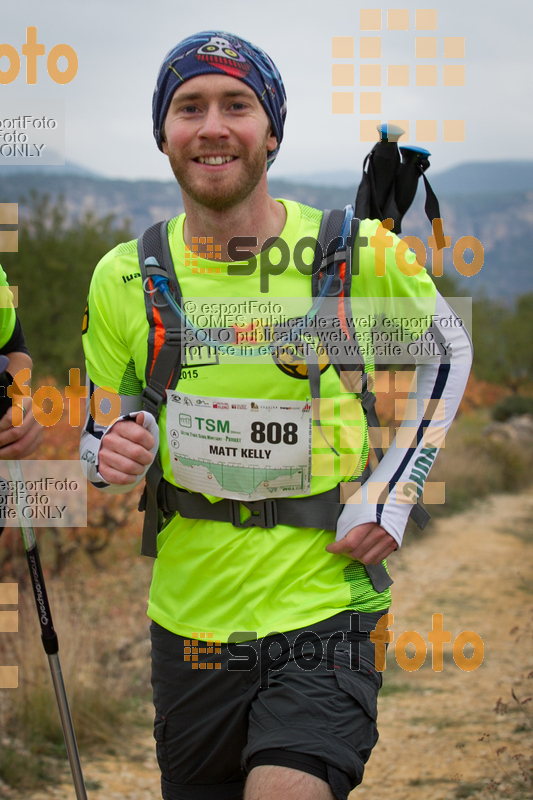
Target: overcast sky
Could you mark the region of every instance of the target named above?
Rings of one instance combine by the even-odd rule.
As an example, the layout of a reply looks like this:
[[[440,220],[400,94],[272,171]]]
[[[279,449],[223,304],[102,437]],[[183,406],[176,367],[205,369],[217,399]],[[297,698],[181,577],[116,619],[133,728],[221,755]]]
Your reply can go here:
[[[4,0],[0,38],[20,51],[29,25],[37,25],[38,39],[48,50],[60,42],[74,47],[79,57],[79,73],[69,85],[58,85],[47,75],[45,58],[40,58],[37,85],[26,85],[24,60],[18,79],[0,87],[1,98],[64,98],[66,107],[66,158],[112,178],[171,178],[166,158],[158,151],[151,134],[151,96],[158,68],[166,52],[183,37],[210,28],[230,31],[249,39],[267,51],[282,73],[288,97],[288,114],[282,150],[270,172],[273,178],[331,170],[360,169],[364,155],[372,145],[359,142],[358,86],[354,86],[356,114],[334,115],[331,108],[332,36],[354,36],[356,45],[354,63],[357,83],[360,62],[358,49],[360,8],[383,9],[382,64],[411,64],[411,86],[403,88],[382,87],[384,118],[409,119],[413,131],[416,119],[437,119],[441,130],[443,119],[465,119],[467,139],[462,143],[440,142],[425,145],[432,153],[433,172],[468,160],[533,159],[532,48],[533,3],[529,0],[448,0],[377,3],[367,0],[360,4],[347,0],[149,0],[28,0],[15,4]],[[415,35],[438,37],[440,88],[414,87]],[[466,38],[465,62],[466,73],[466,87],[442,87],[442,36]],[[414,32],[415,8],[437,8],[438,31]],[[387,31],[386,9],[409,8],[409,31]],[[2,58],[0,68],[7,69],[7,58]],[[381,35],[376,31],[364,36]]]

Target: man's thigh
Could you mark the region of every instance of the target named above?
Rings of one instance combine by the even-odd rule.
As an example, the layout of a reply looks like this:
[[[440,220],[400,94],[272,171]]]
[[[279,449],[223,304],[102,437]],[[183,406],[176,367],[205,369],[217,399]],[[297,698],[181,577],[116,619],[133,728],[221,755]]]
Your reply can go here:
[[[334,800],[334,796],[328,784],[308,773],[278,766],[265,766],[253,767],[246,781],[244,800],[303,800]]]
[[[336,797],[342,798],[361,781],[365,763],[377,739],[376,702],[382,676],[374,670],[373,646],[367,637],[382,613],[355,615],[345,611],[335,617],[299,630],[247,643],[245,649],[221,647],[221,653],[199,653],[196,670],[185,658],[190,642],[152,623],[152,680],[156,713],[154,732],[165,800],[234,800],[241,798],[246,774],[256,766],[267,765],[287,767],[311,774],[329,783]],[[239,663],[237,656],[244,652],[251,656]]]

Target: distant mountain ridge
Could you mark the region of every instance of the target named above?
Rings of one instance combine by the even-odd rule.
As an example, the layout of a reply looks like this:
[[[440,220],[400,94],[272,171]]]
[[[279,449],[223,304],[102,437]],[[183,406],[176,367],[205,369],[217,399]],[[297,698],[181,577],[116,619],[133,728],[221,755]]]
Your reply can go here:
[[[466,162],[442,171],[434,172],[431,167],[427,172],[427,176],[436,192],[442,195],[473,194],[500,191],[508,192],[533,190],[533,160],[504,160],[500,161]],[[288,176],[272,177],[270,181],[276,183],[345,189],[358,186],[361,179],[362,171],[349,170],[343,171],[338,170]],[[55,175],[62,177],[73,175],[107,181],[116,181],[76,163],[67,160],[64,165],[0,165],[0,178],[23,174],[30,175]]]
[[[446,249],[444,259],[445,273],[454,277],[473,294],[482,290],[492,297],[510,300],[518,294],[533,292],[533,262],[530,245],[533,221],[533,162],[509,162],[473,163],[461,165],[433,177],[431,182],[440,201],[445,235],[451,236],[452,246],[463,236],[475,236],[484,246],[485,262],[480,272],[471,278],[462,278],[452,264],[452,249]],[[135,237],[155,221],[175,216],[184,210],[179,187],[175,181],[136,181],[116,180],[73,173],[19,172],[8,174],[7,170],[0,172],[0,202],[19,202],[21,220],[28,213],[22,202],[32,190],[49,195],[53,201],[63,195],[70,217],[77,217],[88,211],[101,216],[112,214],[120,221],[128,217]],[[342,207],[354,201],[356,186],[321,186],[271,179],[268,187],[272,196],[291,199],[320,209]],[[404,220],[402,234],[416,235],[425,243],[430,261],[432,251],[426,246],[431,229],[423,210],[425,194],[421,183],[416,200]]]
[[[4,176],[9,177],[13,175],[20,175],[20,173],[42,175],[56,175],[61,176],[70,175],[74,175],[97,178],[106,180],[105,176],[94,172],[85,167],[74,162],[66,160],[65,164],[47,165],[32,164],[28,165],[19,160],[11,164],[0,164],[0,177]]]
[[[474,194],[481,192],[502,191],[508,192],[533,190],[533,161],[508,161],[474,162],[466,162],[436,173],[433,165],[427,170],[427,177],[436,193],[441,195]],[[287,182],[315,186],[357,187],[361,179],[362,167],[360,171],[353,170],[322,172],[289,176],[277,179]]]

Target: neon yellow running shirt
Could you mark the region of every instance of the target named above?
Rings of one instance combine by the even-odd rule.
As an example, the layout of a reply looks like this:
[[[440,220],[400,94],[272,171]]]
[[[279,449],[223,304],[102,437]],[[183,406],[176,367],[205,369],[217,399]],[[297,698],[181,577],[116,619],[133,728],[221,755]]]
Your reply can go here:
[[[13,293],[8,287],[7,275],[0,265],[0,347],[3,347],[9,340],[13,334],[16,321],[16,313],[13,304]]]
[[[279,525],[271,529],[234,527],[229,523],[183,519],[175,515],[158,536],[158,550],[149,597],[148,616],[169,630],[188,638],[205,631],[224,642],[232,631],[251,631],[261,637],[272,631],[287,631],[325,619],[348,608],[371,612],[383,609],[390,605],[390,590],[378,594],[373,588],[362,564],[345,556],[331,555],[323,548],[334,539],[334,532]],[[83,337],[88,375],[98,386],[110,386],[122,395],[139,395],[145,385],[148,327],[135,240],[119,246],[105,256],[96,268],[90,288],[88,329]],[[314,427],[311,494],[321,493],[344,481],[362,474],[368,455],[367,426],[358,398],[352,394],[341,394],[339,378],[330,362],[321,363],[321,425],[339,453],[336,457]],[[306,401],[311,393],[304,364],[281,364],[271,355],[265,355],[263,364],[236,364],[224,354],[210,359],[201,354],[184,364],[179,392],[209,397],[293,400]],[[311,305],[311,279],[297,271],[292,262],[282,275],[270,276],[268,295],[259,293],[259,268],[251,275],[230,276],[226,264],[186,254],[183,238],[184,214],[169,223],[170,247],[186,309],[187,298],[308,298],[307,307]],[[424,270],[414,277],[402,274],[395,265],[393,247],[386,251],[386,275],[375,276],[374,249],[365,246],[360,252],[360,272],[352,278],[352,297],[435,297],[434,286]],[[317,237],[322,213],[292,201],[282,200],[288,213],[282,236],[292,253],[296,243],[304,237]],[[166,438],[166,405],[159,416],[161,458],[165,479],[174,484]],[[379,223],[365,219],[361,224],[360,235],[373,236]],[[407,262],[414,263],[414,254],[408,253]]]

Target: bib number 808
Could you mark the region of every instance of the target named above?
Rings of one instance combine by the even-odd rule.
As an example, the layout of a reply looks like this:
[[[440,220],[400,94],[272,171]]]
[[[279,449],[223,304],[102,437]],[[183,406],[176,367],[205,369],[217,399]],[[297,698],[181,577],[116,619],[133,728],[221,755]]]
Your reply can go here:
[[[298,439],[297,431],[298,427],[296,423],[286,423],[282,426],[279,422],[271,422],[266,425],[263,422],[257,421],[252,423],[251,428],[251,439],[253,443],[261,444],[266,441],[270,444],[278,444],[282,442],[288,445],[292,445],[297,443]]]

